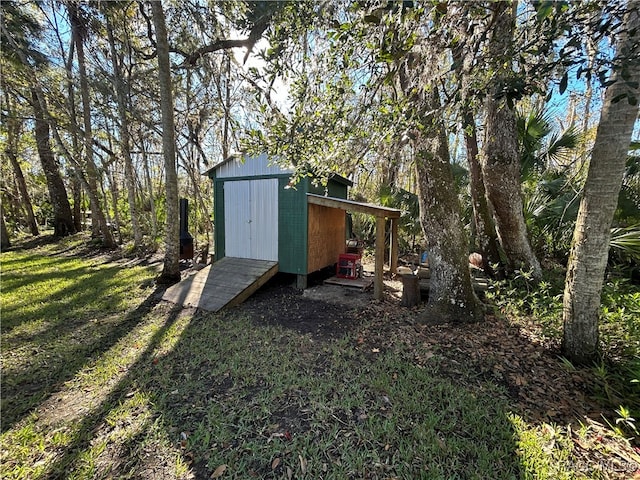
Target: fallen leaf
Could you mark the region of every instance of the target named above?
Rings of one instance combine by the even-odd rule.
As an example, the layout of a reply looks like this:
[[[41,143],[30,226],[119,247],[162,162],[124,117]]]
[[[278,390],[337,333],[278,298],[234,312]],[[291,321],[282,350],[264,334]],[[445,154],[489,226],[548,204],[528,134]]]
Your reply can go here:
[[[281,462],[281,458],[277,457],[272,461],[271,467],[273,471],[274,470],[279,466]]]
[[[218,466],[213,473],[210,478],[215,479],[221,477],[227,469],[228,465],[224,464],[223,464],[219,466]]]
[[[307,469],[307,461],[300,455],[299,454],[299,458],[302,474],[305,474]]]
[[[380,349],[378,348],[373,348],[372,351],[374,353],[379,353],[380,351]]]

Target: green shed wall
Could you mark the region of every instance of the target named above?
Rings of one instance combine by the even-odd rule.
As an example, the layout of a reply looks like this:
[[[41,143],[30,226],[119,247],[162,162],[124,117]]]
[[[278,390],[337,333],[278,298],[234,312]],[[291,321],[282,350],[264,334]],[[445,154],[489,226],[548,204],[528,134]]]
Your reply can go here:
[[[278,178],[279,182],[278,209],[278,259],[280,272],[307,275],[308,255],[308,218],[307,193],[325,195],[325,186],[313,186],[309,179],[303,179],[293,188],[286,188],[290,180],[290,175],[217,178],[214,171],[209,175],[213,182],[214,194],[214,223],[215,261],[219,260],[225,256],[224,193],[224,183],[228,181],[249,180],[264,178]],[[344,183],[333,179],[328,182],[326,190],[329,196],[346,199],[348,186]]]
[[[213,220],[214,226],[214,259],[217,261],[224,257],[225,247],[224,222],[224,199],[223,180],[214,178],[213,179],[214,187],[213,185],[214,203],[214,216]]]
[[[288,273],[301,274],[306,274],[307,260],[307,200],[306,195],[309,182],[303,181],[294,188],[285,188],[290,179],[280,179],[278,240],[279,256],[279,271]]]

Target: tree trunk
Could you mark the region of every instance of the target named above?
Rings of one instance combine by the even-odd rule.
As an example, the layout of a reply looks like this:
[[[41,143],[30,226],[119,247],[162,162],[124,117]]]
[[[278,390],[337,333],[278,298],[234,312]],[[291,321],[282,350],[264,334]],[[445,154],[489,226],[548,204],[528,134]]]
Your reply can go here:
[[[633,129],[638,116],[638,102],[640,95],[638,88],[632,89],[630,84],[640,81],[640,13],[632,7],[625,16],[624,29],[619,38],[616,63],[624,65],[624,74],[619,70],[614,71],[611,79],[617,82],[608,87],[605,93],[601,114],[573,237],[566,278],[563,306],[563,319],[564,325],[563,352],[568,359],[579,364],[589,364],[598,357],[598,319],[602,286],[608,257],[611,224],[617,204]],[[620,96],[625,94],[630,96],[620,100]]]
[[[447,5],[448,15],[457,35],[461,40],[450,50],[456,71],[459,77],[461,101],[460,114],[470,176],[470,191],[473,214],[473,228],[475,235],[475,245],[482,257],[482,267],[487,274],[494,274],[491,265],[501,264],[498,239],[490,208],[486,198],[486,192],[479,155],[475,114],[470,94],[475,57],[472,49],[467,47],[475,42],[473,37],[476,32],[468,28],[473,19],[473,14],[471,10],[476,7],[470,2],[454,2]]]
[[[17,157],[18,141],[20,131],[20,127],[13,111],[9,108],[9,113],[6,120],[7,144],[6,153],[11,163],[22,202],[22,205],[26,215],[27,224],[32,235],[39,236],[39,229],[35,217],[31,200],[20,164]],[[11,102],[6,95],[6,104],[8,108]]]
[[[46,179],[54,215],[54,236],[60,237],[72,234],[76,232],[65,186],[61,177],[58,165],[51,150],[50,139],[50,131],[49,124],[45,116],[44,108],[47,107],[39,102],[45,102],[44,95],[38,89],[38,87],[33,87],[31,93],[35,119],[35,136],[38,153]]]
[[[130,146],[129,123],[127,115],[127,104],[126,100],[127,96],[120,66],[117,55],[113,33],[108,14],[106,16],[107,21],[106,23],[112,61],[112,65],[114,70],[114,85],[118,107],[120,146],[125,168],[125,181],[127,192],[127,198],[129,206],[134,243],[134,247],[137,251],[142,245],[142,231],[140,227],[138,210],[136,204],[136,197],[134,171],[130,150]]]
[[[231,85],[230,87],[231,79],[231,55],[226,51],[224,55],[226,60],[225,71],[226,76],[225,81],[224,113],[223,134],[223,139],[222,146],[223,156],[222,160],[226,160],[230,156],[229,133],[231,110]]]
[[[414,54],[409,57],[400,72],[402,88],[409,99],[415,118],[421,125],[414,133],[415,160],[421,223],[427,243],[431,273],[429,300],[423,320],[427,322],[445,322],[462,323],[483,320],[482,307],[473,289],[468,264],[468,240],[463,227],[461,211],[450,162],[447,136],[442,119],[434,115],[441,107],[437,89],[433,84],[426,88],[416,68],[424,68],[424,58]]]
[[[84,130],[85,166],[86,170],[87,192],[91,204],[93,233],[102,235],[104,247],[111,248],[116,246],[114,239],[105,217],[98,193],[98,170],[94,161],[93,148],[93,140],[89,91],[86,70],[83,41],[80,31],[81,26],[76,5],[69,2],[68,7],[71,22],[72,34],[77,55],[83,116]]]
[[[82,184],[77,172],[78,171],[74,171],[72,178],[72,186],[71,184],[73,199],[73,214],[74,224],[77,231],[81,231],[83,229],[83,225],[82,198]]]
[[[111,196],[111,201],[113,206],[114,218],[114,225],[118,240],[118,245],[123,245],[123,240],[121,228],[121,223],[118,206],[119,190],[117,182],[115,176],[112,172],[107,178],[109,185],[109,189]],[[106,205],[108,205],[107,197],[106,192],[103,191],[104,200]],[[107,215],[107,219],[110,223],[110,220]]]
[[[495,20],[492,28],[488,51],[490,61],[494,63],[496,71],[485,105],[486,111],[484,154],[482,160],[482,169],[487,196],[492,206],[498,238],[507,257],[509,269],[531,270],[535,278],[541,278],[542,270],[529,241],[524,217],[520,178],[520,163],[515,113],[505,97],[504,86],[513,74],[510,64],[510,58],[513,45],[513,31],[515,27],[515,9],[517,2],[493,2],[491,6]]]
[[[166,208],[167,214],[166,225],[165,252],[163,270],[158,280],[159,283],[172,283],[180,280],[179,261],[179,232],[178,191],[176,165],[174,111],[168,41],[164,13],[161,2],[151,2],[153,20],[156,36],[158,59],[158,69],[162,122],[162,129],[166,184]]]
[[[80,169],[77,165],[73,170],[73,174],[71,178],[71,186],[73,198],[73,216],[75,228],[78,232],[84,230],[84,217],[83,219],[84,210],[82,207],[82,185],[83,181]],[[72,126],[77,126],[77,112],[75,100],[75,93],[72,68],[74,55],[74,42],[71,41],[67,59],[65,63],[67,86],[67,103]],[[81,151],[79,139],[79,132],[78,128],[71,128],[70,134],[72,142],[72,149],[75,160],[81,158]],[[62,44],[62,40],[60,40],[61,48],[63,52]]]
[[[158,236],[158,223],[155,205],[155,197],[150,173],[148,157],[145,144],[145,139],[140,135],[140,145],[142,156],[146,187],[147,187],[149,199],[149,206],[151,229],[151,235],[154,242]]]
[[[10,237],[6,225],[4,217],[4,209],[2,200],[0,198],[0,250],[4,250],[11,247]]]
[[[27,224],[33,236],[39,236],[39,231],[38,226],[34,214],[30,196],[27,188],[25,179],[22,170],[14,152],[7,151],[7,153],[13,168],[21,199],[23,208],[26,214]]]
[[[477,245],[482,258],[483,269],[487,274],[494,275],[491,264],[501,264],[497,237],[494,222],[486,198],[486,193],[479,156],[475,121],[472,114],[468,111],[463,113],[463,128],[470,175],[470,188]]]

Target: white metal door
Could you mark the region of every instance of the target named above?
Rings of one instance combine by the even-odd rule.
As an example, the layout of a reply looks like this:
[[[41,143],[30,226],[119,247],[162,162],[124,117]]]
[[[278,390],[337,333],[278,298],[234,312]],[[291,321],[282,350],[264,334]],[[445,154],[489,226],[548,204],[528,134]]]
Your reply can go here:
[[[224,183],[225,219],[225,255],[231,257],[248,258],[277,261],[278,257],[278,179],[273,179],[230,181]]]

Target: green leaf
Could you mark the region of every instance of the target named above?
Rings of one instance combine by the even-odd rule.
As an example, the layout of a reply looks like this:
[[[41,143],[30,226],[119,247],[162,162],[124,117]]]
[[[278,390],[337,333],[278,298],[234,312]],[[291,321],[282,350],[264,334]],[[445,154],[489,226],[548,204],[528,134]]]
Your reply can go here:
[[[562,94],[565,92],[568,84],[568,72],[565,72],[560,82],[559,89],[559,93]]]
[[[627,93],[622,93],[617,95],[611,100],[612,105],[613,104],[615,104],[619,102],[626,97],[627,97]]]
[[[538,20],[541,21],[550,16],[553,11],[553,2],[549,1],[544,1],[537,5],[537,13],[536,15]]]

